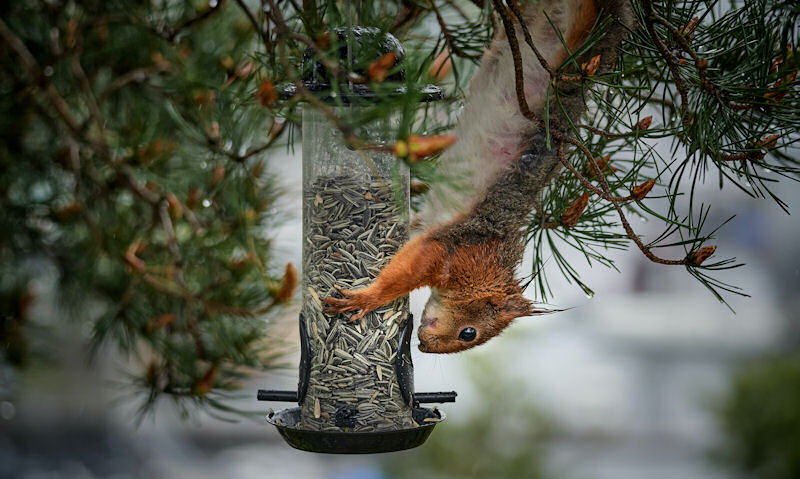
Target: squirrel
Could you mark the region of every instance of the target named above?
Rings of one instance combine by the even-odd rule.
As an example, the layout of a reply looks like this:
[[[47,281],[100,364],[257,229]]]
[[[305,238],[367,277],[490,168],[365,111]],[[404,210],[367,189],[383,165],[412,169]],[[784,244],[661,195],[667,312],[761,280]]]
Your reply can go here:
[[[350,321],[357,321],[369,312],[419,287],[430,286],[431,295],[424,308],[418,333],[420,351],[431,353],[454,353],[482,344],[499,334],[516,318],[547,312],[523,296],[524,287],[514,274],[523,257],[525,242],[523,229],[541,191],[561,169],[557,154],[547,148],[545,132],[521,114],[517,101],[512,53],[504,29],[498,29],[470,85],[469,95],[454,132],[459,139],[439,160],[439,169],[457,178],[470,178],[472,185],[433,185],[413,223],[422,230],[400,249],[368,287],[356,290],[341,290],[342,298],[328,297],[324,299],[329,313],[353,312]],[[616,47],[632,23],[632,14],[628,0],[542,0],[538,2],[525,2],[521,14],[535,45],[549,65],[557,68],[584,42],[594,27],[608,15],[612,20],[603,37],[578,62],[600,54],[600,70],[608,70],[614,62]],[[532,111],[541,117],[545,106],[545,94],[551,78],[526,43],[520,41],[525,94]],[[559,107],[550,107],[550,126],[564,131],[568,121],[576,121],[586,110],[581,85],[559,85]],[[516,38],[523,39],[522,28],[514,21]]]

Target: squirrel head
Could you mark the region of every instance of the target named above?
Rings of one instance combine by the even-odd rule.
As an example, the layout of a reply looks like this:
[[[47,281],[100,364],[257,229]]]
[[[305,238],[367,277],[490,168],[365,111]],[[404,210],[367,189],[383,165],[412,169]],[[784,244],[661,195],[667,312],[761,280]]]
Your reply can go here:
[[[432,294],[424,309],[418,333],[420,341],[419,350],[429,353],[454,353],[474,347],[487,341],[501,332],[517,317],[528,316],[540,311],[536,310],[531,301],[523,297],[521,288],[515,285],[510,288],[478,295],[473,291],[432,290]]]

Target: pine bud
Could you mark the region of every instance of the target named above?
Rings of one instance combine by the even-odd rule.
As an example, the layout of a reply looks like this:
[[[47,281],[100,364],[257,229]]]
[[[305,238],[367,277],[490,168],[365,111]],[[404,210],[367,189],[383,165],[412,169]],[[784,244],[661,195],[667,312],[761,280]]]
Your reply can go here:
[[[66,44],[67,48],[72,49],[76,47],[77,43],[79,25],[77,20],[71,17],[67,23],[66,36]]]
[[[694,265],[699,265],[703,263],[707,258],[714,254],[716,249],[716,245],[712,245],[703,247],[696,251],[690,254],[690,263]]]
[[[255,72],[257,68],[255,62],[249,61],[240,65],[237,69],[235,75],[239,78],[247,78]]]
[[[449,50],[445,47],[443,51],[435,58],[430,67],[428,74],[430,78],[440,82],[444,80],[452,71],[452,59]]]
[[[231,260],[230,264],[230,268],[236,271],[242,271],[249,267],[255,263],[255,255],[251,252],[244,256]]]
[[[160,138],[157,138],[149,144],[138,149],[137,152],[143,164],[148,164],[152,161],[162,160],[168,158],[173,153],[177,146],[177,142],[173,140],[167,141]]]
[[[699,69],[705,69],[708,67],[709,63],[707,59],[702,58],[697,61],[697,65]]]
[[[277,303],[283,303],[288,302],[292,298],[294,291],[298,284],[298,273],[296,268],[292,262],[288,262],[282,280],[281,286],[274,296],[274,301]]]
[[[150,54],[150,60],[156,65],[160,65],[165,62],[164,55],[163,55],[158,51],[154,51],[154,52]]]
[[[17,304],[17,309],[20,319],[28,319],[28,315],[30,314],[30,309],[37,297],[37,291],[33,284],[29,283],[18,299]]]
[[[596,55],[590,59],[588,63],[582,63],[581,69],[586,76],[590,77],[594,75],[599,68],[600,60],[600,55]]]
[[[210,1],[204,3],[197,6],[195,10],[198,15],[206,14],[211,10],[215,8],[219,5],[219,1]]]
[[[97,36],[101,43],[107,43],[109,37],[108,22],[106,16],[100,16],[96,24],[96,30]]]
[[[635,128],[637,130],[643,131],[647,130],[650,126],[652,121],[652,115],[641,119],[636,125]]]
[[[65,220],[70,218],[78,214],[83,209],[80,203],[74,200],[73,202],[63,205],[57,208],[53,211],[56,216],[61,220]]]
[[[194,210],[199,202],[200,196],[200,192],[199,188],[195,187],[190,187],[188,191],[186,205],[190,210]]]
[[[589,193],[585,193],[577,199],[562,213],[561,220],[562,224],[567,227],[571,227],[577,224],[580,217],[587,206],[588,205]]]
[[[411,196],[416,196],[424,193],[429,190],[429,185],[423,182],[416,180],[410,180],[410,192]]]
[[[407,158],[409,162],[415,162],[426,157],[440,152],[452,145],[458,138],[453,135],[423,136],[410,135],[406,141],[401,140],[396,143],[394,149],[395,155],[401,158]]]
[[[146,327],[147,332],[151,333],[168,325],[172,323],[175,318],[174,314],[167,314],[151,319],[147,322]]]
[[[790,84],[796,80],[798,72],[794,71],[786,76],[777,80],[770,88],[770,90],[775,90],[781,88],[784,84]],[[772,91],[765,93],[764,97],[772,100],[776,102],[781,100],[785,97],[789,90],[784,90],[782,91]]]
[[[771,63],[769,72],[774,73],[778,72],[783,62],[783,57],[784,56],[780,55],[774,59]]]
[[[644,199],[651,190],[656,183],[656,179],[651,179],[646,181],[639,185],[635,186],[632,190],[632,195],[635,199],[640,200]]]
[[[380,83],[384,81],[387,76],[389,71],[394,66],[397,57],[394,52],[389,52],[370,64],[367,70],[368,77],[373,80]]]
[[[217,366],[211,366],[206,372],[202,378],[194,385],[193,389],[193,393],[198,396],[205,396],[214,386],[216,382],[219,372]]]
[[[166,200],[168,204],[168,209],[172,217],[178,219],[182,217],[183,213],[183,209],[181,204],[177,197],[171,192],[166,193]]]
[[[409,155],[409,150],[407,142],[403,141],[404,140],[400,140],[396,142],[394,148],[394,152],[397,157],[404,158]]]
[[[127,264],[134,270],[139,273],[145,273],[146,269],[145,263],[137,256],[144,248],[144,242],[137,240],[130,245],[124,254],[124,258]]]
[[[607,171],[610,172],[614,172],[618,170],[614,166],[610,165],[611,155],[606,155],[598,160],[597,161],[597,170],[603,173]],[[591,177],[596,177],[595,170],[590,163],[587,175]]]
[[[777,146],[777,142],[781,135],[779,134],[773,134],[763,137],[757,144],[758,148],[769,149],[773,148]]]
[[[277,118],[271,125],[268,134],[269,139],[273,139],[279,135],[282,132],[286,125],[286,123],[283,119]]]
[[[278,98],[277,93],[272,82],[265,78],[260,85],[256,93],[256,98],[259,103],[263,106],[268,108],[272,106]]]
[[[688,24],[680,29],[681,34],[685,35],[690,41],[693,38],[695,29],[699,21],[699,17],[695,17],[690,20]]]
[[[234,60],[228,55],[224,55],[226,56],[221,57],[219,61],[220,65],[223,69],[227,71],[231,71],[233,69],[234,65]]]
[[[251,172],[252,177],[256,178],[260,177],[263,171],[264,167],[264,162],[258,162],[252,167]]]
[[[215,186],[222,182],[225,176],[225,167],[223,162],[219,161],[215,165],[213,172],[212,181],[212,186]]]
[[[328,50],[331,46],[330,33],[326,32],[321,34],[314,38],[314,43],[322,50]]]
[[[220,140],[220,130],[219,125],[217,121],[213,121],[207,129],[208,136],[214,141],[217,142]]]
[[[159,378],[159,374],[158,367],[156,361],[152,361],[148,366],[146,374],[146,380],[147,384],[153,388],[157,387],[157,383]]]
[[[193,98],[197,105],[201,107],[205,107],[214,108],[215,94],[213,90],[194,90],[192,93]]]

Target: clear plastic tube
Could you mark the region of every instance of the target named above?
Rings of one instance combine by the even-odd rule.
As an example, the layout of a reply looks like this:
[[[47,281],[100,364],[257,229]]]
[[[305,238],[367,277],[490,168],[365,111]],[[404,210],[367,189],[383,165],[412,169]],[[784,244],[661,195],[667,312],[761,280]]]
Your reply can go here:
[[[406,165],[390,153],[350,149],[344,143],[341,134],[319,110],[306,107],[303,117],[303,314],[310,347],[308,391],[303,400],[300,427],[316,430],[341,430],[366,431],[412,427],[411,408],[402,395],[395,365],[401,333],[409,317],[408,297],[402,297],[366,315],[362,320],[350,323],[349,314],[325,315],[321,300],[330,295],[338,295],[337,288],[358,289],[369,284],[408,237],[409,199],[409,173]],[[371,124],[362,138],[377,143],[386,141],[393,120],[388,119]],[[400,366],[404,378],[411,378],[412,366],[409,356]],[[414,381],[402,380],[407,386]]]

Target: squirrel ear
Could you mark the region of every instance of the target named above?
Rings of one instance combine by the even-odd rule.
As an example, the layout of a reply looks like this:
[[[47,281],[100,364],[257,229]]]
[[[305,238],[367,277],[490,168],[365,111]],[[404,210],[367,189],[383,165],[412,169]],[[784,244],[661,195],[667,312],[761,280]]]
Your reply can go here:
[[[507,297],[503,307],[503,311],[508,314],[513,315],[513,317],[527,316],[532,315],[535,311],[535,309],[532,302],[526,298],[522,294],[516,293],[518,294],[513,294]]]

